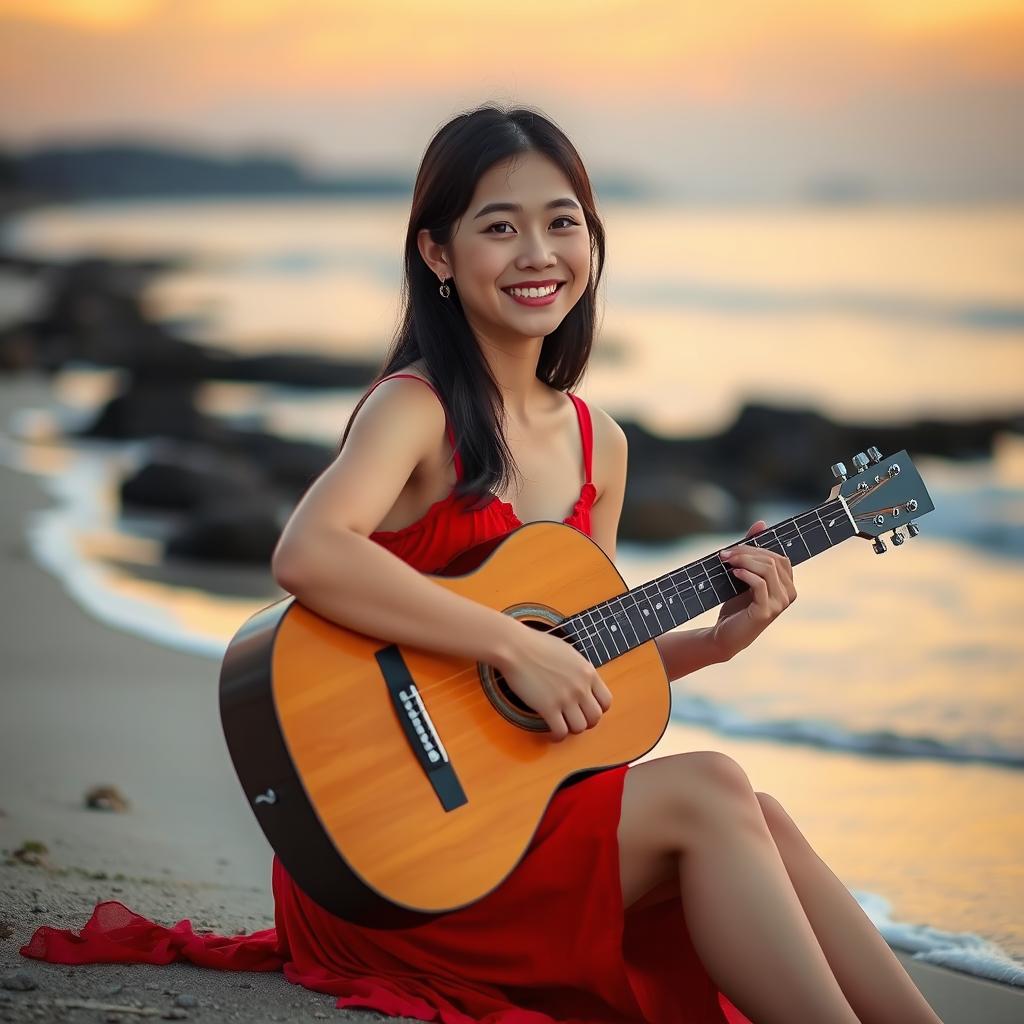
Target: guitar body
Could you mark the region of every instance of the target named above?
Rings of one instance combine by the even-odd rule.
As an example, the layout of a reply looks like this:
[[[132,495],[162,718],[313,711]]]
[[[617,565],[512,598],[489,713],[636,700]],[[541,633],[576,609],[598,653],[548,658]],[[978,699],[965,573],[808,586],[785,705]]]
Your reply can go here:
[[[667,724],[671,704],[668,680],[656,644],[650,640],[598,669],[615,701],[596,727],[554,744],[541,718],[519,701],[489,665],[379,640],[338,626],[288,597],[254,615],[239,631],[225,655],[220,682],[221,716],[229,750],[244,791],[270,843],[298,885],[330,913],[369,927],[409,927],[475,902],[501,884],[522,858],[555,791],[580,775],[634,761],[655,746]],[[619,573],[598,545],[577,529],[557,522],[530,523],[458,560],[448,569],[460,574],[431,576],[435,584],[543,629],[554,629],[562,619],[628,590]]]

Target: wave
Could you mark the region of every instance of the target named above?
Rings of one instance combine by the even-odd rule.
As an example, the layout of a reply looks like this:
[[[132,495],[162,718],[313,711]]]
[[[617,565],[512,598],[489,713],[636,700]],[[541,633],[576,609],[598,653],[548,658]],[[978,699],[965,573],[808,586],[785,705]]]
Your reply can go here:
[[[1024,964],[1012,958],[996,944],[974,933],[947,932],[927,925],[918,925],[892,920],[890,902],[875,893],[851,890],[858,903],[891,947],[912,953],[913,960],[934,964],[1013,986],[1024,987]]]
[[[727,735],[770,739],[775,741],[848,751],[868,755],[903,758],[930,758],[962,762],[978,762],[1012,768],[1024,768],[1024,753],[1005,749],[990,740],[981,739],[970,743],[954,743],[926,735],[914,736],[886,729],[854,731],[832,722],[810,719],[753,720],[729,705],[716,703],[700,696],[673,691],[672,718],[678,722],[705,727]]]

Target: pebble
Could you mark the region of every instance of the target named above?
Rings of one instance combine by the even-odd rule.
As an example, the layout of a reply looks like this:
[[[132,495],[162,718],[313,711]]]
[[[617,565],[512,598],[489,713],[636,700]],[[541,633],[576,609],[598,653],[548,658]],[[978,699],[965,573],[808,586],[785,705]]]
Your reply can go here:
[[[2,984],[3,988],[14,991],[27,991],[37,989],[37,983],[33,975],[27,971],[19,970],[4,975],[2,979]]]
[[[112,986],[103,991],[102,994],[105,997],[111,997],[122,992],[124,987],[121,983]]]
[[[198,1007],[198,999],[193,995],[184,993],[177,996],[175,1002],[178,1007],[193,1008]]]
[[[184,1009],[175,1007],[170,1009],[162,1014],[162,1019],[175,1020],[184,1020],[188,1019],[188,1014]]]

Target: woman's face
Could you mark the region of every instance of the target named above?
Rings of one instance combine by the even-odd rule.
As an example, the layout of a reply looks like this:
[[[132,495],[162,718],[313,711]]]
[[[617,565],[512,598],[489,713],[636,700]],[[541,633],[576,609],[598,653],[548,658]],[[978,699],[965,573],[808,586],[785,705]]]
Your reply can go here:
[[[449,264],[430,262],[436,274],[454,278],[448,283],[457,292],[469,324],[478,338],[513,344],[524,339],[541,339],[553,331],[586,291],[590,270],[590,239],[580,203],[567,177],[550,159],[535,152],[527,152],[491,167],[479,180],[468,209],[458,222],[445,253]],[[552,296],[543,295],[529,303],[518,301],[510,290],[513,286],[536,287],[547,293],[552,284],[558,287]],[[494,209],[492,204],[514,204],[518,209]]]

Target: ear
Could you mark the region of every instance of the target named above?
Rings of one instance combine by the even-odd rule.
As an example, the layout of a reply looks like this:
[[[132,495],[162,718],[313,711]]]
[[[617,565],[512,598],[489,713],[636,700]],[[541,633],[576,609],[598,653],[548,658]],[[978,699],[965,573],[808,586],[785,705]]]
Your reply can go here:
[[[431,238],[429,229],[421,229],[417,236],[417,243],[421,256],[441,282],[453,277],[453,270],[448,261],[444,248],[440,243],[434,242]]]

